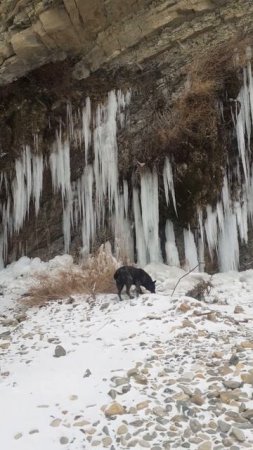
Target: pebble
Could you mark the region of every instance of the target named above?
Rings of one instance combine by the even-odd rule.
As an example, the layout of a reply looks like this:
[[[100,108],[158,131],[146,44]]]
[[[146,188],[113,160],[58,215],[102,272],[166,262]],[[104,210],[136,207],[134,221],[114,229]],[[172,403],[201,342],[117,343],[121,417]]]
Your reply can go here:
[[[241,378],[244,383],[253,385],[253,373],[249,372],[250,373],[243,373],[241,374]]]
[[[117,391],[115,389],[111,389],[108,393],[109,397],[110,396],[114,401],[117,395]]]
[[[243,382],[236,381],[232,380],[225,380],[224,379],[223,384],[226,388],[234,390],[235,389],[239,388],[243,386]]]
[[[138,374],[134,375],[133,376],[133,377],[136,382],[136,383],[146,385],[148,382],[148,380],[144,375]]]
[[[147,400],[142,402],[141,402],[136,405],[136,408],[138,411],[144,409],[148,407],[150,402],[151,401]]]
[[[113,377],[111,380],[114,382],[115,386],[119,386],[121,385],[128,384],[128,380],[129,382],[128,378],[124,377]]]
[[[139,440],[138,443],[141,447],[146,448],[150,448],[150,443],[144,440]]]
[[[50,426],[55,427],[57,427],[61,424],[62,420],[58,418],[54,419],[50,424]]]
[[[69,439],[67,437],[63,436],[61,436],[59,442],[60,440],[60,444],[65,445],[69,442]]]
[[[112,443],[112,439],[108,436],[103,438],[102,439],[102,443],[104,447],[109,447]]]
[[[226,433],[230,430],[231,426],[226,422],[222,420],[218,420],[218,426],[221,432]]]
[[[109,432],[108,426],[104,426],[102,429],[103,433],[104,432],[108,437],[110,433]]]
[[[88,424],[90,423],[85,420],[82,420],[74,422],[73,426],[80,427],[84,427],[82,426],[90,425]]]
[[[234,365],[236,366],[239,362],[239,357],[235,354],[233,354],[229,360],[229,365]]]
[[[198,446],[198,450],[212,450],[212,442],[210,441],[206,441],[202,443]]]
[[[57,345],[55,348],[54,357],[61,357],[66,355],[66,351],[61,345]]]
[[[199,406],[203,405],[205,403],[205,399],[200,395],[198,394],[194,394],[191,398],[191,402]]]
[[[244,432],[240,429],[236,427],[232,427],[231,434],[232,435],[240,442],[244,442],[246,440]]]
[[[136,446],[138,444],[138,440],[137,439],[134,439],[130,440],[127,444],[127,448],[131,448]]]
[[[154,407],[153,410],[152,410],[155,415],[159,417],[164,417],[166,414],[166,410],[163,408],[159,406],[158,407]]]
[[[108,416],[120,415],[125,413],[125,408],[120,404],[116,402],[115,402],[110,405],[108,405],[104,412],[105,412],[105,415]]]
[[[17,433],[16,435],[15,433],[14,439],[16,440],[20,439],[23,435],[22,433]]]
[[[117,434],[120,435],[126,434],[128,431],[128,427],[124,424],[123,424],[119,426],[117,430]]]
[[[191,419],[189,423],[189,425],[191,429],[194,433],[196,433],[202,429],[201,423],[196,419]]]

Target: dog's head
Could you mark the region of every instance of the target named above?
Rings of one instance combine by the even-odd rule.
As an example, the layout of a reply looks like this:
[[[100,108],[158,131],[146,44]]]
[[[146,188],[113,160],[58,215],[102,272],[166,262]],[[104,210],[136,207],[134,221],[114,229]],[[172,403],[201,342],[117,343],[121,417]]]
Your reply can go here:
[[[156,280],[154,281],[151,280],[148,284],[148,286],[146,287],[151,293],[155,293],[155,287],[156,289],[155,283],[156,285]]]

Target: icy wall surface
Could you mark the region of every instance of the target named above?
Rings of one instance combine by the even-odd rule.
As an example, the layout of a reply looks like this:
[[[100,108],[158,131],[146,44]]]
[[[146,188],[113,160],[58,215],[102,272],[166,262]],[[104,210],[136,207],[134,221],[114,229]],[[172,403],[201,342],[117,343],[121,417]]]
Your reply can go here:
[[[98,231],[106,227],[110,229],[116,256],[131,261],[136,257],[138,263],[143,266],[149,262],[161,261],[165,257],[167,264],[179,266],[180,260],[172,221],[168,218],[164,231],[165,245],[162,257],[159,229],[159,190],[162,186],[165,203],[178,215],[177,198],[173,177],[173,165],[169,158],[165,157],[163,173],[159,176],[154,168],[141,170],[139,187],[126,180],[119,179],[117,133],[117,129],[131,126],[128,111],[131,98],[131,92],[110,91],[104,103],[94,107],[88,97],[85,101],[84,107],[79,113],[78,127],[70,104],[67,108],[68,125],[67,133],[58,128],[48,161],[40,152],[35,135],[34,148],[25,145],[21,157],[15,161],[15,170],[11,181],[3,171],[0,176],[0,188],[6,192],[6,200],[0,203],[1,222],[0,249],[0,258],[2,266],[8,254],[8,243],[14,232],[20,231],[29,215],[31,205],[38,215],[43,185],[43,172],[46,165],[50,168],[53,192],[60,192],[62,201],[62,226],[64,238],[65,252],[69,252],[72,229],[78,229],[82,238],[82,252],[85,256],[90,252]],[[223,189],[215,207],[208,206],[201,211],[196,204],[196,215],[198,219],[198,228],[192,231],[189,227],[183,231],[184,251],[184,267],[191,269],[200,264],[203,271],[205,249],[209,252],[210,258],[217,258],[221,271],[237,269],[239,262],[239,244],[248,242],[248,225],[253,219],[253,161],[250,151],[250,143],[253,118],[253,82],[250,62],[244,70],[244,81],[237,100],[237,110],[234,118],[234,131],[237,138],[238,150],[236,165],[231,168],[229,161],[224,172]],[[72,144],[83,149],[84,155],[80,178],[71,183],[71,148]],[[237,193],[232,195],[232,176],[238,186]]]

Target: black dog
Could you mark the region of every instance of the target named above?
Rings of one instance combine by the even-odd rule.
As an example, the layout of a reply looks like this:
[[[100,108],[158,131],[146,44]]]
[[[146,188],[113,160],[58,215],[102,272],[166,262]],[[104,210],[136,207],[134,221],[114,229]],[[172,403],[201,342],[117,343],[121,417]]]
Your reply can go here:
[[[135,285],[137,292],[137,296],[142,293],[140,286],[144,287],[152,293],[155,293],[155,285],[156,281],[152,281],[151,277],[142,269],[129,266],[122,266],[115,272],[114,277],[118,290],[118,295],[121,301],[122,300],[121,296],[121,292],[125,284],[126,286],[126,291],[129,297],[132,298],[130,294],[130,289],[131,285]]]

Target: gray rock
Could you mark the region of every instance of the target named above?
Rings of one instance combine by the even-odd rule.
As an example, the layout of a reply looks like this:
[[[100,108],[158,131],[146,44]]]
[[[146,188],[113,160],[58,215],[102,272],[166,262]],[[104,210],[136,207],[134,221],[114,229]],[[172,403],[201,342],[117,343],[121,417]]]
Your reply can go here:
[[[159,417],[164,417],[166,414],[166,410],[163,408],[159,406],[155,407],[154,406],[153,410],[152,410],[155,415]]]
[[[104,310],[108,308],[110,304],[108,303],[103,303],[100,308],[100,310]]]
[[[31,435],[34,434],[39,433],[39,430],[37,429],[33,429],[29,431],[29,435],[30,433]]]
[[[104,432],[108,437],[110,433],[109,434],[109,430],[107,426],[104,426],[102,429],[103,433]]]
[[[15,318],[19,323],[25,321],[27,319],[27,315],[25,313],[22,313],[15,315]]]
[[[115,386],[119,386],[121,385],[128,384],[129,381],[128,378],[124,377],[112,377],[111,382],[112,380],[115,384]]]
[[[131,387],[131,385],[129,384],[127,385],[123,385],[121,388],[120,392],[118,393],[123,394],[124,394],[130,391]]]
[[[232,435],[240,442],[244,442],[246,439],[244,432],[240,429],[236,427],[232,427],[231,434]]]
[[[117,395],[117,391],[115,389],[111,389],[108,393],[109,396],[114,400],[115,399]]]
[[[150,443],[146,441],[141,439],[141,441],[140,439],[138,443],[141,447],[146,448],[150,448]]]
[[[130,426],[131,425],[137,428],[141,427],[143,424],[144,423],[143,420],[139,420],[141,419],[130,422]]]
[[[233,443],[231,439],[229,438],[224,438],[222,441],[223,446],[226,447],[230,447],[232,444]]]
[[[249,419],[249,420],[253,418],[253,409],[247,409],[247,410],[241,413],[241,416],[244,418]]]
[[[0,334],[0,339],[4,339],[3,340],[9,337],[10,337],[11,333],[10,331],[7,331]]]
[[[224,380],[223,383],[224,386],[229,389],[235,389],[240,388],[242,387],[244,383],[242,382],[231,380]]]
[[[210,441],[206,441],[202,443],[198,446],[198,450],[212,450],[212,442]]]
[[[155,433],[154,431],[151,435],[151,433],[147,433],[143,435],[143,439],[146,441],[151,441],[155,439],[157,435],[156,431]]]
[[[66,351],[61,345],[57,345],[55,348],[54,358],[55,357],[61,357],[66,355]]]
[[[235,354],[233,354],[229,360],[228,364],[231,365],[237,365],[239,361],[239,357]]]
[[[196,419],[191,419],[189,423],[191,430],[195,433],[196,433],[202,429],[202,426],[200,422]]]
[[[89,368],[87,370],[86,368],[85,374],[84,372],[83,378],[89,377],[91,374],[91,372]]]
[[[7,319],[9,318],[1,320],[1,325],[4,326],[14,326],[18,325],[18,321],[15,319]]]
[[[222,420],[218,420],[218,428],[219,428],[221,432],[226,433],[230,430],[231,426],[226,422]]]
[[[67,437],[63,436],[60,438],[60,444],[65,445],[69,442],[69,439]]]

